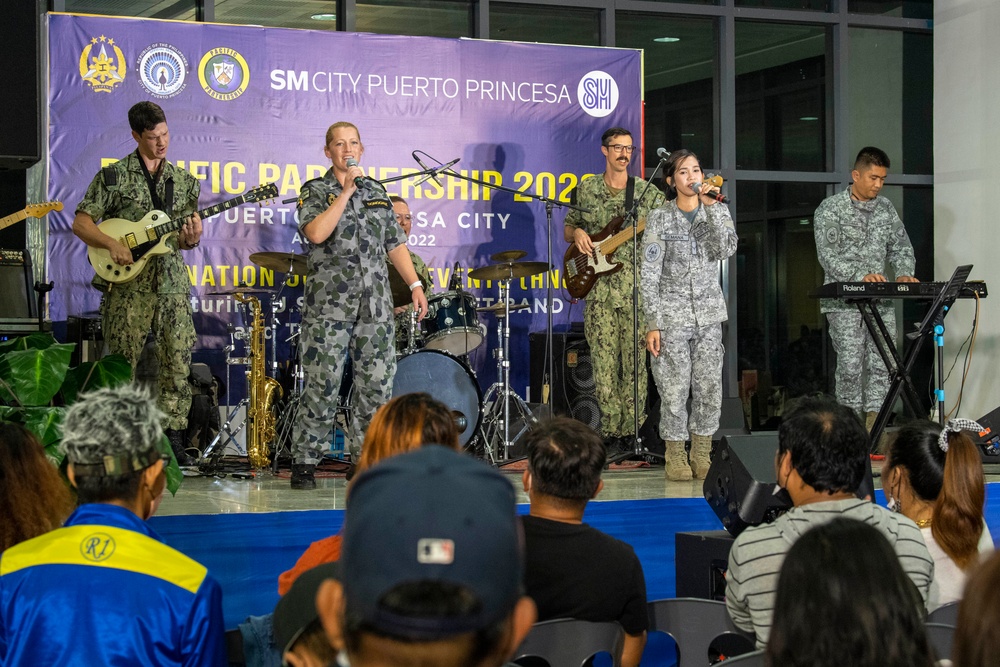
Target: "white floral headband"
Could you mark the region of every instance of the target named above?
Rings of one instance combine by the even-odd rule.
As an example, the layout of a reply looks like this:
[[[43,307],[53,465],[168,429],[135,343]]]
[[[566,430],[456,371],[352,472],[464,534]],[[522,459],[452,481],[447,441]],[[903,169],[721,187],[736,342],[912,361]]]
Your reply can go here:
[[[963,431],[973,431],[977,433],[981,432],[985,429],[976,421],[962,418],[950,419],[944,427],[941,432],[938,439],[938,445],[942,451],[947,452],[949,447],[948,440],[949,433],[957,433]]]

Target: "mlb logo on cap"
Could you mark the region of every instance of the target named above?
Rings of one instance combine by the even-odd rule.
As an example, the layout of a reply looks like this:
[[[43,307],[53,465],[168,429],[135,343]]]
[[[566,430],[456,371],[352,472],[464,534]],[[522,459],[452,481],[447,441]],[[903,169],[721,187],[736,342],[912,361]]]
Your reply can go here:
[[[448,539],[438,539],[426,538],[418,541],[417,546],[418,553],[417,558],[418,562],[424,564],[441,564],[445,565],[453,563],[455,551],[454,542]]]

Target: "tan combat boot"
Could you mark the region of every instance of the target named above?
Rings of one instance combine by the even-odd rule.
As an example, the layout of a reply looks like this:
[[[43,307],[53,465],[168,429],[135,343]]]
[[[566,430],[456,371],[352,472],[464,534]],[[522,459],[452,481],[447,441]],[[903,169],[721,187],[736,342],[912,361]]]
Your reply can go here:
[[[690,466],[695,479],[703,479],[707,476],[711,463],[710,457],[712,445],[712,438],[708,435],[700,435],[692,433],[691,436],[692,445],[690,455]]]
[[[691,469],[688,464],[688,460],[684,441],[665,441],[665,472],[667,480],[672,481],[687,481],[692,479],[692,474]]]

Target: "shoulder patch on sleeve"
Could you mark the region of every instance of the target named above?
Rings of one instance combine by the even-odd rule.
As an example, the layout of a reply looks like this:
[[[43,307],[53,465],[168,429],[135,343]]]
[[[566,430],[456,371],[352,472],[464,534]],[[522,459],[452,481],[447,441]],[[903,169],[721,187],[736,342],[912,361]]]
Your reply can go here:
[[[826,230],[825,234],[827,243],[831,245],[836,245],[839,241],[839,228],[835,226],[831,226]]]
[[[653,242],[646,245],[643,255],[644,259],[647,263],[654,263],[658,261],[662,254],[662,248],[660,244],[656,242]]]

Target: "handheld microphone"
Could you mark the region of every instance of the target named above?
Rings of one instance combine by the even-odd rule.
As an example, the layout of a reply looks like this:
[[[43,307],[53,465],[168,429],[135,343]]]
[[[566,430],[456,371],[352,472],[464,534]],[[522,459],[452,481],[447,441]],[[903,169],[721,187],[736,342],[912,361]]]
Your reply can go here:
[[[713,176],[706,179],[705,183],[693,183],[692,188],[697,194],[701,195],[702,186],[706,184],[716,187],[721,186],[723,179],[719,176]],[[705,192],[706,195],[713,198],[718,202],[726,204],[730,203],[729,199],[720,192]]]
[[[364,187],[364,184],[367,179],[362,176],[357,176],[354,180],[356,187],[360,189]],[[348,158],[346,162],[348,167],[359,167],[359,164],[356,159],[352,158]]]
[[[461,279],[459,273],[460,266],[460,262],[456,261],[454,265],[453,270],[452,276],[449,285],[449,291],[461,291]]]
[[[428,171],[429,173],[428,177],[423,179],[425,182],[428,178],[434,180],[434,182],[443,187],[441,183],[437,178],[436,170],[432,169],[423,163],[417,155],[418,151],[416,150],[411,153],[411,155],[413,158],[423,170]]]
[[[666,160],[670,158],[671,153],[664,148],[662,147],[657,149],[656,153],[658,157],[662,160]]]

